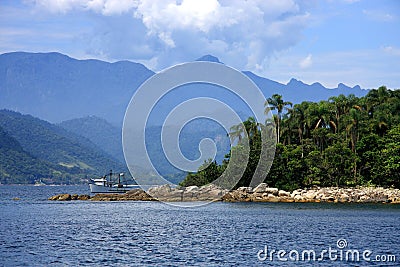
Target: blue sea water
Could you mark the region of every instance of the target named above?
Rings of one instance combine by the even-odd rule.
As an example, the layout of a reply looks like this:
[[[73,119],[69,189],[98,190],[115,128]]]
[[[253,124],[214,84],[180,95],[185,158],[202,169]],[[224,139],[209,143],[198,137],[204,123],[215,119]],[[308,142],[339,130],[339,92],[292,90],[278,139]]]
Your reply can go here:
[[[215,203],[195,208],[183,208],[156,202],[98,202],[82,201],[60,202],[47,201],[47,198],[57,193],[88,193],[87,186],[4,186],[0,187],[0,266],[278,266],[345,266],[400,266],[400,206],[390,205],[323,204],[315,203]],[[360,254],[360,261],[355,261],[350,258],[346,261],[345,255],[348,250],[357,250]],[[315,251],[316,259],[309,260],[307,253],[300,257],[305,250]],[[361,255],[366,250],[372,251],[365,261]],[[391,257],[390,262],[378,262],[376,256],[383,259]],[[285,251],[280,261],[277,254],[280,249]],[[323,250],[331,251],[331,255],[324,254],[320,255]],[[293,251],[299,252],[299,260],[297,260]],[[17,197],[21,200],[12,200]]]

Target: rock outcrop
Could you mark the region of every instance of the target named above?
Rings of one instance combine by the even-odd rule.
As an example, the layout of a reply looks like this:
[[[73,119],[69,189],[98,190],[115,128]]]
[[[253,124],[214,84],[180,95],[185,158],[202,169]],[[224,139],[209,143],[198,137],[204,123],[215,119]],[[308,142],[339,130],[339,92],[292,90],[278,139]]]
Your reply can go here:
[[[68,201],[72,200],[72,198],[70,194],[59,194],[54,196],[53,196],[49,198],[49,200],[58,201]]]
[[[325,188],[297,189],[292,192],[288,192],[274,188],[267,187],[266,184],[260,184],[252,190],[251,188],[239,188],[228,193],[223,197],[223,201],[232,202],[314,202],[323,202],[346,203],[389,203],[400,204],[400,189],[390,189],[379,187],[368,187],[346,188],[337,188],[333,187]]]
[[[56,201],[62,201],[79,200],[89,200],[91,197],[88,195],[82,195],[72,194],[74,195],[66,194],[60,194],[53,196],[47,199],[49,200]]]
[[[209,184],[201,187],[194,186],[184,187],[180,187],[172,188],[168,185],[164,185],[159,187],[154,187],[149,189],[149,194],[155,198],[161,201],[173,202],[178,201],[182,201],[186,202],[191,201],[212,201],[221,200],[224,195],[229,191],[221,188],[213,184]]]
[[[321,188],[299,189],[289,192],[270,187],[266,183],[262,183],[255,188],[249,187],[241,187],[235,190],[228,191],[213,184],[200,187],[195,186],[183,187],[173,187],[166,185],[150,188],[147,193],[141,189],[135,189],[123,194],[96,194],[95,196],[83,195],[79,195],[61,194],[50,197],[49,200],[60,201],[80,200],[101,201],[154,201],[156,200],[170,202],[216,201],[237,202],[315,202],[350,203],[387,203],[400,204],[400,190],[391,188],[373,187],[341,188],[330,187],[328,188]]]
[[[151,196],[141,189],[133,189],[133,190],[126,192],[128,193],[120,194],[97,194],[89,199],[92,201],[154,201],[155,199],[151,197]]]

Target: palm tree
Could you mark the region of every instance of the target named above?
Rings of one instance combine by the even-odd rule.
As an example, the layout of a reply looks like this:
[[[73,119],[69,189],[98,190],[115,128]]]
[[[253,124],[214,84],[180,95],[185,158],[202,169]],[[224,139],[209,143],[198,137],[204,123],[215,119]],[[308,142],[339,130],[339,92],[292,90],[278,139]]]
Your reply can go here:
[[[346,127],[346,130],[350,138],[352,152],[355,152],[356,145],[358,137],[358,130],[359,122],[360,118],[359,109],[353,108],[350,111],[349,115],[349,119],[348,123]]]
[[[374,89],[370,90],[366,97],[366,103],[368,113],[372,119],[374,116],[374,111],[375,107],[380,105],[386,102],[390,96],[390,92],[388,90],[385,86],[382,86],[377,89]]]
[[[286,144],[286,141],[289,146],[291,144],[293,128],[293,121],[294,121],[290,114],[291,114],[292,110],[293,109],[289,109],[287,114],[284,115],[280,123],[281,130],[280,131],[281,136],[280,139],[283,144]]]
[[[329,98],[330,103],[332,103],[335,107],[335,122],[336,120],[335,129],[335,133],[338,133],[340,130],[340,120],[342,115],[345,114],[345,110],[347,103],[347,97],[342,94],[338,95],[340,96],[333,96]]]
[[[300,104],[295,104],[293,108],[288,112],[290,113],[290,117],[294,124],[297,125],[297,130],[300,143],[302,146],[302,158],[304,157],[303,144],[303,136],[308,136],[306,135],[310,133],[310,130],[306,120],[306,116],[305,114],[309,105],[309,102],[303,102]]]
[[[336,97],[334,96],[329,98],[329,103],[335,106],[335,112],[334,110],[335,118],[335,122],[331,122],[335,127],[335,133],[339,133],[340,131],[341,119],[344,115],[349,114],[350,110],[356,106],[360,102],[358,98],[353,94],[349,94],[347,97],[342,94]]]
[[[283,110],[288,110],[287,106],[288,106],[292,107],[292,103],[288,101],[283,101],[282,96],[278,94],[273,94],[272,98],[268,98],[264,105],[266,107],[265,112],[267,115],[269,111],[269,109],[278,111],[277,112],[277,127],[276,125],[277,131],[277,141],[279,144],[280,138],[280,126],[282,118],[282,114]]]
[[[359,131],[358,133],[359,128],[359,124],[361,117],[361,107],[360,107],[356,105],[354,107],[350,109],[349,116],[349,120],[347,125],[346,130],[350,137],[351,147],[353,153],[356,153],[356,146],[359,139]],[[356,182],[357,176],[357,170],[356,157],[354,160],[354,165],[353,169],[354,177],[355,182]]]
[[[258,130],[259,124],[255,119],[254,117],[249,117],[245,122],[244,120],[243,124],[246,130],[247,134],[250,139],[257,134],[259,129]]]
[[[230,129],[231,132],[228,134],[230,138],[232,144],[237,138],[238,140],[238,144],[242,144],[243,138],[249,138],[250,141],[258,134],[260,129],[259,128],[260,124],[256,122],[255,118],[251,117],[250,117],[245,121],[237,125],[232,126]]]
[[[232,126],[230,129],[230,133],[228,134],[230,138],[231,144],[237,139],[238,139],[238,143],[239,145],[242,141],[243,135],[244,135],[246,131],[243,123],[240,123],[240,124]]]

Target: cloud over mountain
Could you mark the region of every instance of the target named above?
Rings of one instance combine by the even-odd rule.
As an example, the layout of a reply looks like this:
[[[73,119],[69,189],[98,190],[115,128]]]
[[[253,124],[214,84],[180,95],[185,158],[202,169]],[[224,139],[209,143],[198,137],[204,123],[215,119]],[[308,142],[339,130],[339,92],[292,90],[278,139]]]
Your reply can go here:
[[[311,15],[304,11],[301,5],[293,0],[255,0],[249,1],[205,0],[201,1],[193,0],[183,0],[179,1],[171,0],[125,0],[121,1],[109,0],[35,0],[35,4],[37,12],[45,10],[55,13],[82,12],[91,12],[98,16],[115,17],[119,15],[122,19],[117,27],[124,28],[134,27],[135,31],[145,32],[146,43],[143,42],[143,34],[117,34],[103,24],[104,30],[93,32],[89,42],[95,45],[96,41],[103,43],[103,50],[98,52],[113,58],[122,48],[115,49],[115,40],[129,38],[132,47],[128,51],[132,54],[136,53],[136,57],[151,61],[159,68],[169,66],[171,58],[181,61],[180,55],[184,51],[185,57],[194,58],[202,54],[228,55],[224,59],[227,64],[249,69],[255,69],[262,70],[268,63],[268,59],[275,53],[289,48],[298,43]],[[153,51],[148,53],[142,51]]]

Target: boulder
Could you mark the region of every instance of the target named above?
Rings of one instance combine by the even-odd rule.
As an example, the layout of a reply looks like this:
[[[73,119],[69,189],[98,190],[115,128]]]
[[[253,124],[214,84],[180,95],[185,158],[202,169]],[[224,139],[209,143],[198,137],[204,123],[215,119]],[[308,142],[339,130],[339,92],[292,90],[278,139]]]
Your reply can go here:
[[[295,195],[293,199],[294,199],[295,202],[304,202],[304,198],[300,195]]]
[[[267,191],[265,191],[268,186],[266,183],[261,183],[256,187],[254,188],[253,192],[256,193],[264,193]]]
[[[278,196],[278,192],[279,192],[278,188],[267,188],[269,187],[265,188],[265,193],[267,193],[271,194],[275,196]]]
[[[293,198],[297,195],[301,195],[302,194],[302,190],[300,189],[296,189],[298,190],[294,190],[291,194],[292,199]]]
[[[198,200],[205,201],[210,201],[221,200],[223,196],[227,194],[229,190],[223,189],[213,184],[209,184],[200,188],[197,195]]]
[[[57,201],[70,201],[71,199],[71,195],[69,194],[59,194],[54,196],[53,196],[48,199],[48,200]]]
[[[341,202],[345,203],[349,202],[350,198],[347,194],[343,193],[341,194],[340,194],[337,200],[339,201],[337,202]]]
[[[126,200],[133,201],[150,201],[154,200],[150,195],[141,189],[134,189],[129,191],[125,194],[126,196]]]
[[[232,192],[230,192],[226,193],[222,198],[222,201],[227,202],[237,202],[238,200],[233,196]]]
[[[61,194],[58,199],[60,201],[70,201],[71,199],[71,195],[69,194]]]
[[[164,185],[150,188],[148,191],[150,195],[157,196],[163,196],[168,195],[171,191],[172,190],[169,184],[166,184]]]
[[[89,199],[92,201],[116,201],[118,197],[119,198],[121,197],[117,195],[119,194],[97,194]]]
[[[253,191],[252,187],[238,187],[240,188],[236,189],[236,191],[243,193],[252,193]]]
[[[190,193],[197,192],[199,191],[199,187],[197,186],[191,186],[184,188],[185,192],[186,193]]]
[[[313,191],[309,191],[304,194],[302,194],[302,197],[308,200],[312,200],[316,198],[317,194],[317,193]]]
[[[79,195],[77,199],[80,200],[89,200],[90,198],[90,196],[88,195]]]
[[[286,191],[283,190],[279,190],[278,192],[278,196],[281,197],[289,197],[290,195],[290,193]]]

